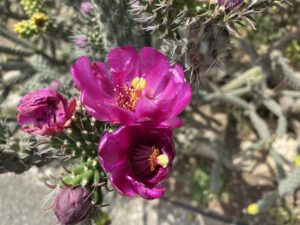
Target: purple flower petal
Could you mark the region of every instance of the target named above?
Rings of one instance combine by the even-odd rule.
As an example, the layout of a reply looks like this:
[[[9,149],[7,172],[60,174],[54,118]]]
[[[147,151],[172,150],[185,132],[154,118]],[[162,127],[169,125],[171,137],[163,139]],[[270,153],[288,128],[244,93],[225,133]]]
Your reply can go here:
[[[97,74],[95,71],[93,71],[92,67],[88,58],[84,56],[81,56],[72,67],[71,70],[72,77],[74,81],[76,87],[87,94],[88,95],[96,100],[101,99],[111,99],[111,96],[107,94],[104,90],[101,89],[101,84],[98,79]]]
[[[144,47],[140,52],[140,67],[141,73],[140,75],[145,78],[147,82],[147,86],[152,89],[155,90],[165,77],[165,76],[168,72],[170,66],[168,61],[166,57],[161,53],[154,49],[149,47]]]
[[[115,85],[121,85],[125,83],[126,82],[131,82],[131,80],[135,77],[139,76],[139,56],[137,51],[131,46],[124,46],[122,47],[113,49],[109,52],[108,57],[108,64],[110,65],[112,76],[112,80]]]
[[[132,177],[128,176],[126,178],[135,192],[140,196],[143,198],[150,200],[154,199],[159,198],[165,193],[165,188],[161,185],[147,186],[143,183],[133,179]]]

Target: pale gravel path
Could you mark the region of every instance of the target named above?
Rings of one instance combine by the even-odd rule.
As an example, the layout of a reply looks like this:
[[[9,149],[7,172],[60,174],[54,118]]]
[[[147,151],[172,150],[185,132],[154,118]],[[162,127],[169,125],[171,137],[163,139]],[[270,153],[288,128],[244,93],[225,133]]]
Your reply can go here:
[[[54,217],[51,210],[44,210],[48,206],[43,207],[42,203],[45,199],[45,195],[49,194],[49,190],[39,181],[37,169],[32,169],[22,175],[17,175],[12,173],[2,174],[0,176],[0,225],[55,225],[57,220]]]
[[[47,193],[49,197],[49,189],[47,189],[41,181],[41,177],[39,174],[38,169],[34,168],[21,175],[16,175],[12,173],[0,175],[0,225],[54,225],[58,223],[54,216],[52,210],[45,210],[46,207],[50,205],[50,200],[43,208],[42,203],[45,200]],[[229,225],[208,218],[165,203],[163,203],[157,200],[153,201],[145,201],[139,198],[129,199],[119,196],[118,195],[112,203],[111,207],[107,208],[110,211],[113,218],[113,225]]]

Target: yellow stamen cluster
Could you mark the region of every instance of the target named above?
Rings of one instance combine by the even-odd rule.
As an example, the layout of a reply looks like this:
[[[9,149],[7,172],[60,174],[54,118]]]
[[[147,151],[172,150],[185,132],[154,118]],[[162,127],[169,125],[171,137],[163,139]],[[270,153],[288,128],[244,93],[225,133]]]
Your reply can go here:
[[[153,146],[152,149],[152,153],[149,157],[148,161],[149,161],[150,170],[151,172],[155,170],[155,161],[157,157],[159,154],[159,150]]]
[[[152,152],[148,159],[149,163],[150,170],[152,173],[155,169],[156,165],[160,165],[161,167],[165,168],[167,167],[169,163],[169,159],[167,155],[163,154],[161,154],[159,155],[160,152],[159,151],[154,145],[152,148]]]
[[[115,92],[118,92],[116,96],[116,99],[118,106],[124,108],[128,110],[133,111],[135,110],[136,104],[138,100],[142,95],[142,91],[146,88],[146,80],[143,78],[137,77],[133,79],[131,83],[131,86],[125,86],[121,88],[114,88]]]
[[[139,92],[143,91],[146,87],[146,81],[145,79],[140,77],[137,77],[133,79],[132,83],[131,83],[133,88],[137,91]]]
[[[115,92],[118,92],[116,97],[117,105],[122,108],[126,109],[130,111],[134,111],[136,106],[136,104],[138,99],[133,88],[131,87],[126,86],[122,88],[114,88]]]
[[[166,168],[167,167],[169,163],[169,159],[167,155],[166,154],[162,154],[158,156],[157,159],[157,164],[163,167],[164,168]]]

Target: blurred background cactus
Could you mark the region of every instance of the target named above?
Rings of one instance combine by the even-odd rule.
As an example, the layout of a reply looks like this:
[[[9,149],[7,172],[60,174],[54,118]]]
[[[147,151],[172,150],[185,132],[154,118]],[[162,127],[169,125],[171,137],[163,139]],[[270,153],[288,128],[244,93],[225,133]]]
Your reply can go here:
[[[46,182],[49,187],[87,187],[91,193],[93,205],[105,205],[102,194],[108,190],[106,177],[94,163],[96,155],[93,151],[104,131],[112,129],[87,116],[85,111],[79,106],[73,119],[74,125],[59,136],[50,140],[44,138],[38,139],[21,133],[16,122],[16,109],[20,96],[38,88],[49,87],[59,91],[67,97],[77,96],[69,72],[70,66],[79,55],[87,55],[93,59],[104,60],[107,52],[113,47],[130,44],[136,47],[153,46],[164,51],[173,62],[184,66],[187,78],[193,85],[193,99],[189,108],[182,115],[186,125],[175,131],[177,155],[173,173],[168,181],[167,199],[171,197],[188,204],[192,201],[197,207],[204,208],[235,220],[243,220],[251,224],[279,225],[300,223],[300,174],[299,170],[300,100],[300,2],[281,0],[221,0],[217,1],[193,0],[92,0],[88,1],[8,0],[1,0],[0,8],[0,173],[12,172],[21,173],[33,166],[44,166],[55,159],[69,168],[59,179],[50,178]],[[93,217],[108,217],[98,211]]]

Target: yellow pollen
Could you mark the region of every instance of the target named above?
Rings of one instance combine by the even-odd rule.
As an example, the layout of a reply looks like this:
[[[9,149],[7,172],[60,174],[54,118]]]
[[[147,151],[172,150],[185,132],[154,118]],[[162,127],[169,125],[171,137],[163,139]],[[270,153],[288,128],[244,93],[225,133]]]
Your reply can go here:
[[[124,87],[119,89],[115,88],[114,91],[117,92],[116,100],[118,105],[118,106],[131,111],[134,111],[138,98],[136,94],[136,92],[132,87],[124,86]]]
[[[134,78],[131,84],[134,89],[138,92],[139,92],[143,91],[146,87],[146,81],[145,79],[140,77],[135,77],[137,78]]]
[[[167,155],[163,154],[162,154],[158,156],[157,159],[157,164],[158,164],[164,168],[165,168],[167,167],[169,163],[169,159]]]
[[[155,161],[159,153],[159,150],[153,146],[152,149],[152,154],[150,155],[148,161],[149,159],[150,172],[151,170],[151,172],[155,170]]]

